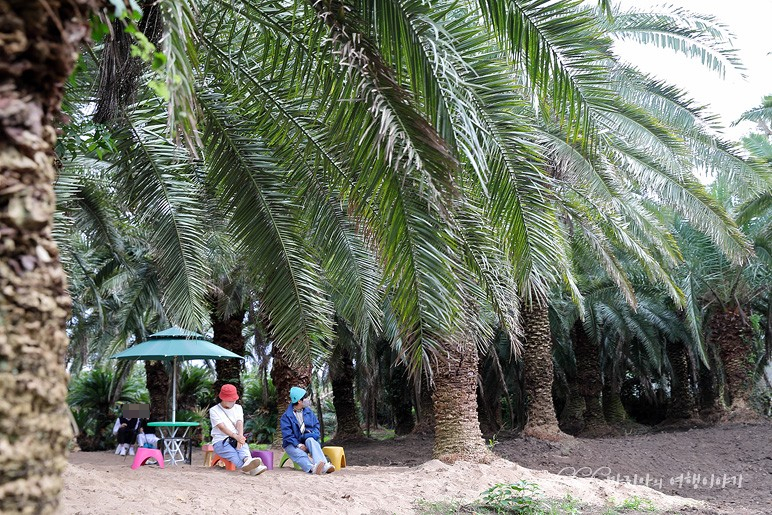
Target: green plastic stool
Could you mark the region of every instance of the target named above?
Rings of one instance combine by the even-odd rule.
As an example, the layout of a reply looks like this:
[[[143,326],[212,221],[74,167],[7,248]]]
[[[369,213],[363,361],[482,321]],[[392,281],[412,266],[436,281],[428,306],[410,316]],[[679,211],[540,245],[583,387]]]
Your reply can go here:
[[[282,468],[285,463],[285,462],[289,460],[293,465],[296,470],[302,470],[298,464],[293,462],[286,451],[285,451],[282,456],[279,463],[279,468]]]

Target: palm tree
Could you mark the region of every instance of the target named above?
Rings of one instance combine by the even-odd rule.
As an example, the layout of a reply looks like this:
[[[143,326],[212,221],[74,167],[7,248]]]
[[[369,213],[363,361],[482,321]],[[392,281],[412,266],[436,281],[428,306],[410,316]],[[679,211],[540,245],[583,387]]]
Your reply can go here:
[[[6,491],[0,500],[0,511],[52,513],[57,509],[66,446],[72,435],[71,425],[61,422],[65,412],[66,373],[62,365],[67,348],[66,322],[71,304],[57,248],[52,238],[52,218],[55,202],[52,185],[56,175],[53,152],[56,139],[55,120],[59,115],[64,85],[73,70],[79,45],[89,35],[89,16],[98,3],[92,0],[77,0],[70,2],[48,2],[45,10],[21,1],[8,2],[3,17],[12,41],[5,46],[1,60],[4,68],[1,121],[4,135],[0,150],[3,171],[0,177],[0,219],[4,232],[0,250],[0,322],[4,329],[0,337],[1,359],[6,365],[0,373],[0,393],[7,401],[2,414],[4,439],[15,445],[4,445],[0,457],[4,463],[0,477]],[[19,447],[29,450],[24,456],[14,450]]]

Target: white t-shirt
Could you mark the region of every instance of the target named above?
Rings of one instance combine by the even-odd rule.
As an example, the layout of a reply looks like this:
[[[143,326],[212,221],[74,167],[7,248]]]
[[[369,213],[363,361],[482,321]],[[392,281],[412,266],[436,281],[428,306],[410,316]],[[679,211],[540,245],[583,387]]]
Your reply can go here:
[[[226,439],[229,435],[217,428],[218,424],[222,423],[231,434],[237,432],[236,424],[239,420],[244,421],[242,408],[239,404],[235,404],[232,408],[228,409],[223,408],[221,404],[218,404],[209,409],[211,428],[212,444],[216,443]]]

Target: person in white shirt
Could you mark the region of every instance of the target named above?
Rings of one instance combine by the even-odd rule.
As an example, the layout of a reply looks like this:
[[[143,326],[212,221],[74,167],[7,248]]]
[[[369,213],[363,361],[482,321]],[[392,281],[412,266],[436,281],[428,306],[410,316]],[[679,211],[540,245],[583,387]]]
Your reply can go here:
[[[267,469],[260,458],[253,458],[250,453],[243,430],[244,420],[242,407],[235,402],[239,397],[234,384],[224,384],[221,388],[219,395],[221,402],[210,409],[211,433],[214,452],[219,456],[228,460],[243,472],[253,475],[261,474]]]
[[[130,455],[134,455],[134,450],[133,445],[135,442],[137,431],[140,426],[140,419],[132,417],[121,416],[117,418],[113,428],[113,435],[116,436],[118,444],[115,453],[125,457],[128,451]]]

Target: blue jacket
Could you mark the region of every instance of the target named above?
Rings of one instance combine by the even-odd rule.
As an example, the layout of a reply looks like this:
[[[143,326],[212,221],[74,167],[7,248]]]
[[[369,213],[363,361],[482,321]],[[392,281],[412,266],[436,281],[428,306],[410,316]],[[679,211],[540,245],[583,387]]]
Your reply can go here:
[[[303,408],[303,418],[305,426],[305,432],[301,434],[299,425],[294,413],[293,407],[291,403],[280,419],[280,424],[283,440],[281,446],[285,448],[289,445],[297,446],[302,443],[308,438],[313,438],[319,441],[320,437],[320,425],[317,417],[310,408]]]

